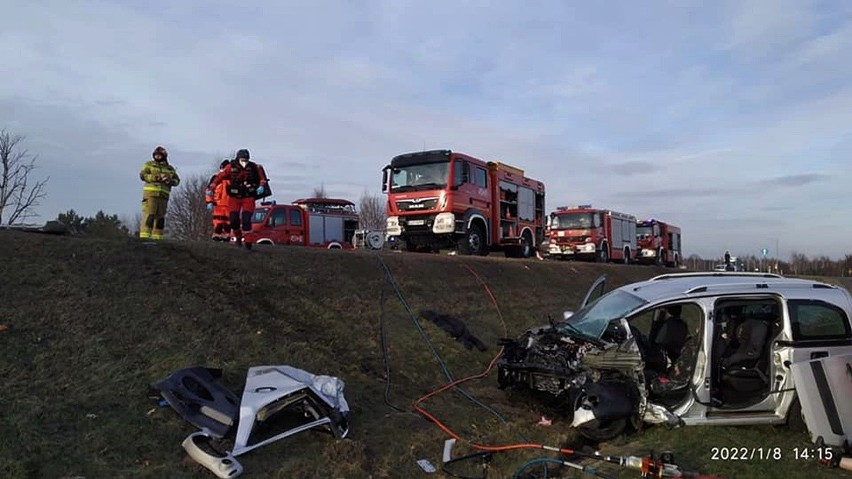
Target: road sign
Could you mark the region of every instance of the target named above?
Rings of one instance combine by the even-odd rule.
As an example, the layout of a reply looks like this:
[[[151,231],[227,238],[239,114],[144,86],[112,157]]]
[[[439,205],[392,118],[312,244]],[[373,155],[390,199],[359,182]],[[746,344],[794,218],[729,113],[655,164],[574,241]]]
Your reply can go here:
[[[767,248],[763,248],[761,251],[761,252],[764,257],[767,256],[768,252],[769,252]]]

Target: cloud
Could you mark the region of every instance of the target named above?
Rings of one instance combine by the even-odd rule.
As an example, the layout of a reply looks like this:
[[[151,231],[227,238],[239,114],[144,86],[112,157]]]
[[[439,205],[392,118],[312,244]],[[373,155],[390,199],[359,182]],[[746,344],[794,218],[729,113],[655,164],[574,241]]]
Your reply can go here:
[[[827,175],[812,173],[808,174],[802,174],[788,175],[769,179],[764,181],[763,183],[768,185],[786,187],[798,187],[803,186],[817,182],[823,181],[829,178]]]

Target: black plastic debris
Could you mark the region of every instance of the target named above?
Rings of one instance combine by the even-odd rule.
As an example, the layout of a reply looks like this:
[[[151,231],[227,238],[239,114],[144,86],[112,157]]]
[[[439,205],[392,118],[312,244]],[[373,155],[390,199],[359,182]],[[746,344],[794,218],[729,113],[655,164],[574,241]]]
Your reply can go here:
[[[485,351],[487,348],[485,344],[470,332],[464,322],[459,319],[446,314],[439,313],[429,310],[421,310],[420,315],[424,318],[432,322],[445,331],[451,336],[461,343],[468,349],[475,347],[480,351]]]
[[[151,384],[152,388],[158,391],[167,402],[173,408],[186,420],[197,427],[209,430],[212,435],[219,438],[224,437],[236,423],[239,416],[240,399],[232,392],[220,384],[218,380],[222,377],[222,370],[196,366],[176,371],[166,378]]]

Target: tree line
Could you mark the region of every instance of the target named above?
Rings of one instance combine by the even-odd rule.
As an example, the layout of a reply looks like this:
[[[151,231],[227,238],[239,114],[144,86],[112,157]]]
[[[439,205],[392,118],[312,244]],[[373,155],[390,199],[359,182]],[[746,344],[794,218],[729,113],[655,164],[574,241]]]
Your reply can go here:
[[[786,275],[815,276],[829,276],[852,277],[852,254],[846,254],[843,259],[833,260],[825,255],[809,256],[800,252],[793,252],[788,260],[776,258],[764,258],[752,255],[738,257],[738,262],[744,271],[776,273]],[[691,255],[686,260],[684,264],[688,269],[698,271],[712,271],[716,265],[723,263],[723,259],[715,258],[707,259],[697,255]]]

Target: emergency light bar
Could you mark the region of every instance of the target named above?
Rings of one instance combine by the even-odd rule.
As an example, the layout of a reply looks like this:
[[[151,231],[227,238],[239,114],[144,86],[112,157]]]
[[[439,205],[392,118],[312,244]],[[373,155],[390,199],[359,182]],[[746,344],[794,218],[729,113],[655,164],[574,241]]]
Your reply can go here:
[[[557,207],[557,211],[562,211],[572,209],[588,209],[592,208],[592,204],[582,204],[584,205],[564,206]]]

